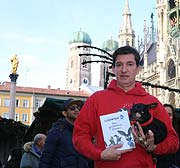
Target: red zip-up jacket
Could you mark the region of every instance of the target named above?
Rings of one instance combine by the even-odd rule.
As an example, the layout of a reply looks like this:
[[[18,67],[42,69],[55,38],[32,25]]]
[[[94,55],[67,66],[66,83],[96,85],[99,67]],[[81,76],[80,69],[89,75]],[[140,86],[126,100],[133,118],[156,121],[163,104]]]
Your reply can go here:
[[[107,161],[101,160],[100,155],[105,148],[100,120],[100,116],[116,112],[121,108],[126,108],[130,109],[133,104],[141,103],[148,104],[157,102],[158,106],[154,109],[151,109],[150,112],[154,117],[164,122],[167,128],[168,133],[167,136],[163,142],[159,143],[154,151],[154,154],[160,154],[173,153],[177,151],[179,144],[178,136],[173,128],[172,123],[170,119],[168,114],[163,106],[157,98],[147,93],[140,83],[137,82],[134,88],[126,92],[117,86],[116,80],[112,80],[109,86],[106,90],[96,92],[88,98],[81,110],[79,115],[75,122],[73,136],[73,143],[77,151],[78,151],[87,157],[95,161],[95,168],[150,168],[154,168],[156,167],[152,160],[152,155],[145,150],[144,148],[137,144],[135,149],[130,152],[122,154],[120,159],[116,161]],[[94,137],[95,139],[94,143],[91,142]]]

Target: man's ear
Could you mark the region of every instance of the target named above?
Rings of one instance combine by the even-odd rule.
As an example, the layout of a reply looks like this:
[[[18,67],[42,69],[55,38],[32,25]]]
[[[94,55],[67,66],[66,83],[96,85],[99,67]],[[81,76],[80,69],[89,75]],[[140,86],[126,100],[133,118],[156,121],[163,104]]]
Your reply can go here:
[[[67,116],[67,112],[66,111],[62,111],[62,114],[65,118]]]
[[[137,67],[137,71],[136,75],[138,75],[139,71],[141,70],[139,66]]]

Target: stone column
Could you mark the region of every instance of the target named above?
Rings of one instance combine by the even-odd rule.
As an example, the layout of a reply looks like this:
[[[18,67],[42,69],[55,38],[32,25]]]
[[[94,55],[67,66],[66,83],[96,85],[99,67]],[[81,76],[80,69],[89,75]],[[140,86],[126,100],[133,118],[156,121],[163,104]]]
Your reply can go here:
[[[13,119],[14,121],[15,115],[15,111],[16,95],[16,81],[18,77],[17,70],[19,62],[18,57],[17,59],[17,55],[14,55],[10,60],[12,65],[12,69],[11,72],[12,72],[9,76],[11,80],[10,96],[10,100],[9,115],[9,119]]]
[[[15,115],[15,110],[16,96],[16,81],[18,77],[18,74],[12,74],[14,73],[10,74],[9,76],[11,80],[11,84],[10,87],[11,85],[10,92],[10,100],[9,115],[9,119],[13,119],[14,121]]]

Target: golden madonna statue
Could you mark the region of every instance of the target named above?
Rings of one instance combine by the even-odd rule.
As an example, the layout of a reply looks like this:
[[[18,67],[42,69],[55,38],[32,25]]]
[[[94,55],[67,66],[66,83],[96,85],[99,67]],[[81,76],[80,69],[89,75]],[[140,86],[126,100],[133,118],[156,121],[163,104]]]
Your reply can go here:
[[[18,57],[17,59],[17,55],[15,55],[10,59],[12,66],[12,70],[10,71],[14,74],[16,74],[19,62]]]

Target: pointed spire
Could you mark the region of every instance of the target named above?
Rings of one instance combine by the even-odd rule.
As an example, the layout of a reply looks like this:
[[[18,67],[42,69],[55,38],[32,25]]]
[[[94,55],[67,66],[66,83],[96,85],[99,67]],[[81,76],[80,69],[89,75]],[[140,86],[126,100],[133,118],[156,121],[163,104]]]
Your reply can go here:
[[[154,27],[154,20],[153,19],[154,15],[155,14],[151,13],[151,42],[154,43],[155,42],[155,38]]]
[[[147,31],[146,20],[144,20],[144,40],[145,50],[147,46]]]
[[[125,3],[124,16],[126,14],[130,14],[130,12],[128,0],[126,0]]]
[[[125,6],[123,14],[122,13],[123,18],[122,27],[120,28],[119,37],[119,46],[125,45],[129,45],[134,47],[135,45],[135,35],[134,31],[132,27],[131,17],[131,13],[129,8],[129,4],[128,0],[125,0]]]
[[[122,26],[123,24],[122,29],[125,31],[127,31],[127,33],[132,33],[132,28],[131,17],[131,13],[130,12],[128,0],[125,1],[125,6],[123,16],[122,14],[123,18],[123,22]]]

